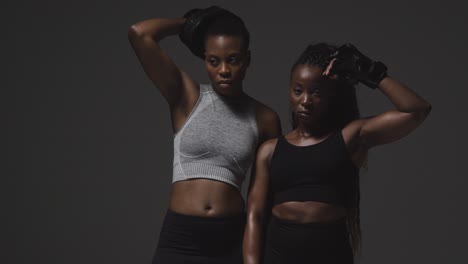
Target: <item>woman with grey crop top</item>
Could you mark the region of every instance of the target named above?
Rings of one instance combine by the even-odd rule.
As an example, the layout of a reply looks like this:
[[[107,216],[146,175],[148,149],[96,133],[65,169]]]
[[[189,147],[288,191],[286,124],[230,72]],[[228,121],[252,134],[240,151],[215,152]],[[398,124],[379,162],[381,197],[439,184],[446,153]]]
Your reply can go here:
[[[167,19],[159,18],[145,20],[132,25],[129,30],[129,40],[145,72],[159,90],[169,106],[174,134],[173,182],[171,190],[170,204],[162,227],[153,263],[163,264],[194,263],[241,263],[241,246],[245,220],[244,203],[240,190],[244,177],[252,164],[258,146],[265,140],[276,137],[281,133],[279,119],[274,111],[250,97],[243,90],[243,80],[250,62],[249,33],[241,19],[229,11],[214,6],[209,8],[191,10],[182,18]],[[187,73],[178,68],[161,47],[158,42],[169,36],[177,34],[194,55],[204,60],[206,70],[211,83],[201,86]]]
[[[291,263],[350,264],[354,262],[354,256],[359,252],[360,240],[359,215],[359,168],[365,163],[368,149],[376,146],[396,141],[407,135],[422,123],[431,110],[431,105],[402,83],[387,75],[387,68],[383,63],[370,60],[349,43],[340,47],[319,43],[307,47],[292,68],[290,78],[289,95],[293,120],[293,130],[285,135],[265,142],[259,148],[256,160],[256,170],[247,205],[247,222],[243,245],[244,264],[260,264],[263,253],[264,263],[273,264],[287,264]],[[354,86],[358,81],[371,88],[380,90],[394,105],[396,109],[366,118],[360,118]],[[266,208],[272,213],[263,243],[262,226]]]

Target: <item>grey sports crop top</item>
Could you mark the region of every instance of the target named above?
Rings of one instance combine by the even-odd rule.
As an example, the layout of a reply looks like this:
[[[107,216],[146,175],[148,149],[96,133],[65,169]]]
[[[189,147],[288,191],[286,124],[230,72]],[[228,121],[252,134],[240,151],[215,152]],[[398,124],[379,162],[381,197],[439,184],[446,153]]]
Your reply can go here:
[[[211,179],[227,183],[240,189],[246,174],[253,162],[258,139],[258,133],[255,115],[254,101],[246,95],[236,98],[229,98],[218,95],[210,85],[200,85],[200,95],[194,108],[185,122],[175,135],[174,140],[173,182],[198,178]]]

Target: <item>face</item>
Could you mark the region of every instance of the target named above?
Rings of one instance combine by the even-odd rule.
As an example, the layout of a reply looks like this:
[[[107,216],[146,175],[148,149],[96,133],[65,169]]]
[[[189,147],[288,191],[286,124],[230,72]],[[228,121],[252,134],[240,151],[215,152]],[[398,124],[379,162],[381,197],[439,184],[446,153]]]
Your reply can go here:
[[[301,123],[306,125],[321,121],[326,117],[334,91],[335,81],[323,75],[322,69],[316,66],[306,65],[299,65],[292,71],[289,91],[290,93],[290,102],[298,124]]]
[[[249,65],[250,59],[250,52],[242,47],[242,39],[236,36],[218,35],[214,36],[208,36],[205,42],[205,66],[214,89],[220,94],[228,96],[234,96],[240,94],[242,91],[242,82],[245,76],[246,70]]]

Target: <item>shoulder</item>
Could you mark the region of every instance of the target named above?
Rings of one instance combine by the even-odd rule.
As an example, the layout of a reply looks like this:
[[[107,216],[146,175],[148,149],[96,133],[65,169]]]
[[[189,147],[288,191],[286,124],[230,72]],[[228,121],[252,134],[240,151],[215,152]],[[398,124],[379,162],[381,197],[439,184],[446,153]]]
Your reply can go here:
[[[273,109],[266,105],[260,102],[253,98],[252,98],[254,106],[255,112],[256,122],[259,129],[259,134],[263,141],[269,139],[278,137],[281,133],[281,126],[280,119],[277,113]]]
[[[344,137],[345,142],[350,142],[350,141],[359,137],[360,133],[364,123],[366,122],[366,118],[360,118],[362,119],[357,119],[350,122],[342,129],[343,139]]]
[[[364,125],[369,118],[360,118],[362,119],[357,119],[352,121],[345,126],[342,130],[342,133],[343,139],[345,143],[351,151],[357,147],[362,149],[362,147],[366,148],[366,143],[363,137],[362,136],[362,130]]]
[[[369,149],[369,145],[365,138],[361,136],[361,131],[366,119],[359,119],[351,122],[343,128],[342,133],[343,140],[349,153],[350,153],[353,163],[359,168],[365,164],[367,158],[367,154]]]
[[[271,138],[273,139],[269,139],[262,143],[259,148],[257,154],[258,159],[262,161],[266,161],[268,162],[270,161],[276,147],[278,140],[278,138]]]
[[[252,99],[254,103],[255,111],[258,120],[262,122],[279,122],[279,118],[276,112],[270,107],[264,104],[253,98]]]

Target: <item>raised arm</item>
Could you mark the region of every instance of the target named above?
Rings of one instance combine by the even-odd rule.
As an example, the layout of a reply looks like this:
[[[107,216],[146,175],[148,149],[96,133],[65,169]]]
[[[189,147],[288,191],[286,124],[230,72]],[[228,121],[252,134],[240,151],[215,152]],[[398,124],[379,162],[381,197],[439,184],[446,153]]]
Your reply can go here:
[[[153,83],[159,90],[170,106],[173,121],[174,131],[185,120],[183,117],[188,115],[198,99],[199,93],[198,84],[194,81],[185,73],[179,69],[159,45],[159,41],[168,36],[178,34],[182,29],[186,19],[182,18],[167,19],[163,18],[156,18],[142,21],[135,24],[130,27],[128,33],[129,40],[144,70]]]
[[[262,144],[258,150],[255,165],[255,175],[252,179],[247,201],[247,221],[244,234],[243,247],[243,264],[259,264],[262,252],[263,240],[262,242],[263,232],[263,224],[266,213],[268,201],[269,177],[269,165],[272,154],[276,145],[276,139],[271,139]]]
[[[335,72],[344,75],[349,78],[363,83],[373,89],[377,88],[386,95],[396,108],[375,116],[354,121],[345,128],[346,132],[358,136],[360,144],[366,149],[379,145],[389,143],[400,139],[407,135],[421,124],[425,119],[431,110],[431,105],[425,100],[408,87],[392,77],[388,77],[386,73],[387,69],[383,63],[371,60],[358,51],[355,47],[349,44],[344,44],[338,51],[336,55],[337,63],[336,67],[331,62],[331,68],[335,67]]]
[[[373,117],[363,119],[357,122],[360,128],[360,135],[367,148],[392,142],[400,139],[407,135],[421,124],[425,119],[431,110],[431,105],[421,97],[405,85],[393,78],[389,77],[385,77],[379,84],[379,89],[388,97],[395,107],[394,110],[388,111]]]

